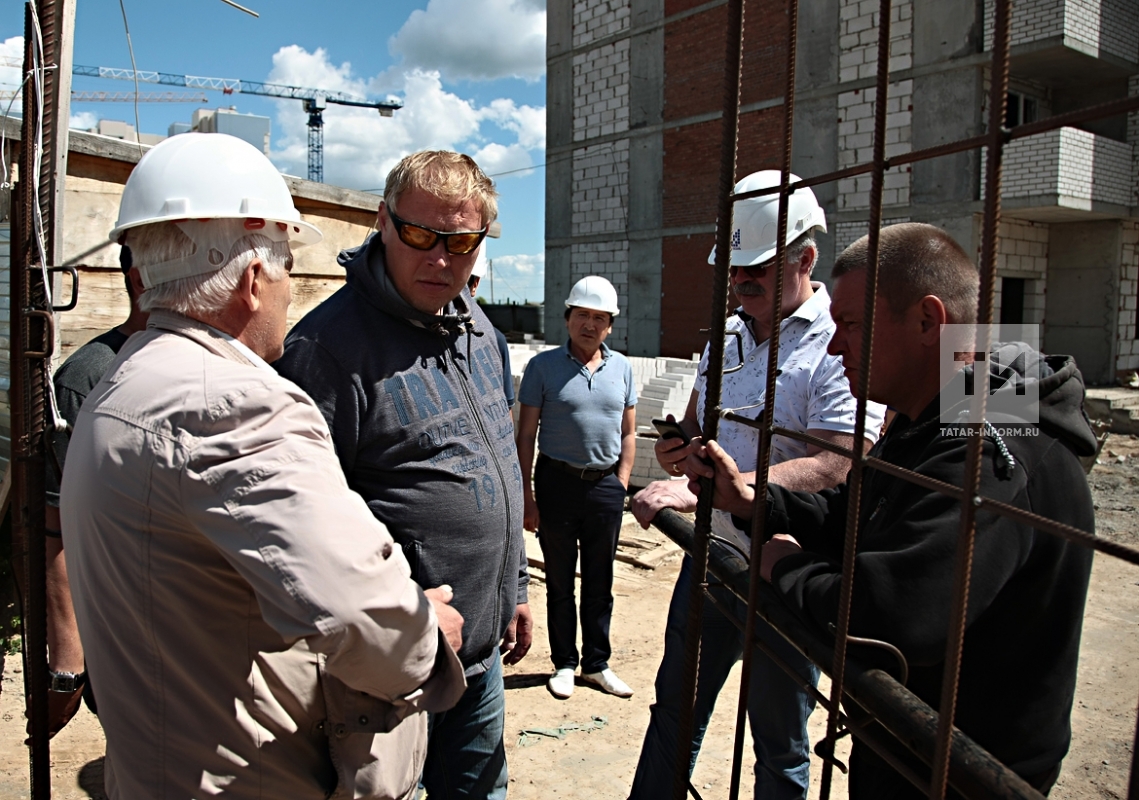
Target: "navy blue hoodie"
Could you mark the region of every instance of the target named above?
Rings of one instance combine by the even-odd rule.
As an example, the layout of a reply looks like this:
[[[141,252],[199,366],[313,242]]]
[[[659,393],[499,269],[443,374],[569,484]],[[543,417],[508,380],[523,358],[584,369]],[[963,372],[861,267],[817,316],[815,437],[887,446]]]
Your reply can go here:
[[[381,237],[373,235],[361,246],[341,252],[337,260],[347,271],[347,284],[302,319],[287,337],[284,355],[274,366],[312,396],[326,419],[349,486],[359,493],[405,551],[415,580],[426,589],[448,583],[454,590],[453,606],[464,616],[463,643],[459,656],[469,676],[486,670],[518,604],[526,601],[528,576],[522,540],[522,480],[515,447],[513,423],[503,391],[503,365],[492,326],[465,290],[438,316],[419,312],[403,301],[386,274]]]

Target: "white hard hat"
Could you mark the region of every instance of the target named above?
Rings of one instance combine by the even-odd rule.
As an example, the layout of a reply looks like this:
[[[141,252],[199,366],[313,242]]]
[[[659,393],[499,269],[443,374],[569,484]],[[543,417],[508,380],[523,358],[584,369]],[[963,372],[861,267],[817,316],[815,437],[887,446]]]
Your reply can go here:
[[[733,225],[730,240],[732,266],[752,266],[764,263],[775,256],[777,247],[779,204],[779,194],[769,194],[733,203]],[[826,231],[825,213],[810,188],[804,187],[795,191],[789,198],[786,244],[790,244],[814,227]],[[781,180],[781,172],[777,170],[764,170],[750,174],[735,185],[733,195],[778,186]],[[714,245],[707,263],[715,264],[716,249]],[[799,181],[798,176],[791,174],[790,182]]]
[[[226,219],[264,219],[267,225],[251,232],[263,234],[276,241],[288,241],[294,245],[314,244],[323,238],[319,229],[301,219],[282,176],[262,152],[237,137],[214,133],[187,133],[164,140],[145,154],[133,170],[123,190],[118,220],[109,237],[116,242],[131,228],[159,222],[176,222],[197,245],[194,256],[145,268],[144,283],[148,286],[219,269],[225,265],[210,255],[210,249],[219,248],[228,253],[229,244],[218,241],[204,221]]]
[[[567,308],[580,307],[605,312],[617,317],[619,313],[617,292],[610,282],[601,276],[592,275],[581,279],[573,287],[565,303]]]
[[[488,261],[485,252],[485,241],[480,245],[477,251],[476,261],[470,276],[482,279],[486,275],[488,268]]]

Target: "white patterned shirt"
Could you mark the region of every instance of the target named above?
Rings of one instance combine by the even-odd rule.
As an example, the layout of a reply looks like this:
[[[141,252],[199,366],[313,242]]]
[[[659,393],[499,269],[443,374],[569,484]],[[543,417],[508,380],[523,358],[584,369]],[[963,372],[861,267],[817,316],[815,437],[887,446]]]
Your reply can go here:
[[[776,380],[774,425],[800,432],[822,430],[853,434],[855,429],[856,401],[844,376],[841,358],[827,354],[827,346],[836,329],[829,313],[830,298],[823,283],[812,282],[813,295],[781,322],[779,370]],[[743,369],[723,376],[721,406],[756,419],[763,413],[768,361],[768,340],[757,343],[750,328],[739,315],[728,319],[726,330],[741,332],[743,339]],[[744,473],[757,469],[759,430],[721,419],[718,442]],[[771,442],[771,464],[807,456],[806,443],[776,435]],[[697,422],[703,425],[709,351],[706,347],[700,362],[694,390],[698,393]],[[865,429],[867,438],[872,442],[877,439],[884,418],[885,406],[868,402]],[[722,535],[739,536],[726,512],[716,511],[713,518],[713,530]],[[739,364],[739,351],[735,336],[728,335],[724,347],[724,370]]]

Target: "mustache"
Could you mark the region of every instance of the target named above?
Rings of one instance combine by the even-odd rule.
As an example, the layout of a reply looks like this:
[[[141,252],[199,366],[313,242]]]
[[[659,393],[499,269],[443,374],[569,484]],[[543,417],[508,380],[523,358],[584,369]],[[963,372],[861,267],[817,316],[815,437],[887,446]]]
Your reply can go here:
[[[756,283],[748,281],[743,283],[736,284],[733,288],[734,293],[738,296],[760,297],[764,295],[765,291],[763,287]]]

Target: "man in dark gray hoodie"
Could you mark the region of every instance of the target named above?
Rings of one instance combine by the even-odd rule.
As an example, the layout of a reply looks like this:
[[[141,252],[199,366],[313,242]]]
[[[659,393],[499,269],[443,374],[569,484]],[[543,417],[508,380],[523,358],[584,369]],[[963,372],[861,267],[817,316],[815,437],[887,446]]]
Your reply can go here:
[[[503,390],[503,365],[492,326],[465,289],[480,245],[497,214],[496,191],[472,158],[452,152],[426,151],[406,156],[389,174],[374,233],[363,245],[342,252],[337,260],[347,271],[347,284],[293,327],[277,370],[309,392],[326,418],[347,479],[404,549],[415,579],[423,588],[451,585],[455,605],[465,619],[460,656],[469,686],[455,709],[431,716],[423,783],[432,798],[505,798],[507,773],[503,742],[504,700],[500,650],[509,664],[519,662],[531,646],[532,624],[526,593],[528,578],[522,535],[522,478],[515,449],[513,423]]]
[[[1093,533],[1093,501],[1079,458],[1095,454],[1096,440],[1083,410],[1084,384],[1070,356],[1043,356],[1021,343],[994,346],[987,361],[990,395],[983,423],[952,422],[968,411],[975,365],[942,374],[940,352],[949,326],[973,324],[978,278],[967,253],[942,230],[922,223],[905,223],[881,229],[878,289],[868,399],[888,404],[898,415],[869,455],[945,484],[964,487],[968,441],[974,436],[983,438],[978,495]],[[1046,793],[1056,781],[1069,746],[1080,637],[1093,550],[983,509],[978,515],[954,724],[1037,790]],[[869,465],[861,481],[850,634],[896,645],[909,664],[907,688],[931,707],[940,706],[961,508],[960,500]],[[768,483],[766,531],[774,534],[763,547],[760,573],[802,621],[823,636],[832,636],[841,592],[844,539],[851,488],[847,483],[818,493],[798,492]],[[858,374],[870,365],[861,348],[868,242],[865,236],[840,255],[831,274],[836,281],[830,310],[838,326],[829,351],[840,356],[853,392],[860,392]],[[852,747],[849,787],[853,800],[920,800],[925,794],[857,737]],[[693,472],[715,478],[716,506],[742,518],[750,515],[755,497],[719,444],[708,443],[711,466],[692,460]],[[1039,414],[1023,413],[1030,386],[1039,398]],[[916,759],[906,765],[920,780],[929,781],[929,769]],[[947,798],[961,798],[951,786]]]

